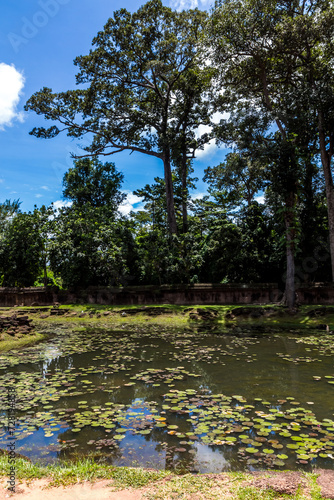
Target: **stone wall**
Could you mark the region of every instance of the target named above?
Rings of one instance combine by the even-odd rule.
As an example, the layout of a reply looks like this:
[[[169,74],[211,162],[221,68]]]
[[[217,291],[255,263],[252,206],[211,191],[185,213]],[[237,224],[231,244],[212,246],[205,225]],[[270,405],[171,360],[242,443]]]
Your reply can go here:
[[[114,288],[105,288],[91,287],[85,290],[58,291],[41,287],[20,289],[12,288],[0,288],[0,306],[11,307],[17,305],[29,306],[34,305],[51,305],[57,302],[62,304],[89,303],[94,304],[117,305],[176,304],[181,305],[218,304],[262,304],[280,302],[283,294],[276,284],[266,283],[249,285],[243,284],[202,284],[192,285],[126,287],[122,289]],[[334,284],[319,284],[306,287],[302,287],[297,290],[298,300],[300,304],[334,304]]]
[[[312,305],[317,304],[330,305],[334,304],[334,284],[329,284],[310,287],[300,287],[297,291],[298,303],[305,305],[309,304]]]
[[[124,304],[129,305],[164,304],[192,305],[201,304],[241,304],[264,303],[276,301],[282,295],[275,284],[260,284],[255,286],[243,285],[224,285],[200,284],[192,286],[183,285],[173,286],[165,286],[127,287],[122,290],[118,289],[88,289],[80,293],[68,294],[68,299],[72,302],[79,299],[87,303],[94,303],[120,305]]]
[[[53,304],[56,300],[57,294],[51,290],[40,287],[36,287],[32,288],[27,288],[23,289],[13,288],[0,288],[0,307],[12,307],[16,305],[30,306],[35,303],[41,305],[49,305]]]

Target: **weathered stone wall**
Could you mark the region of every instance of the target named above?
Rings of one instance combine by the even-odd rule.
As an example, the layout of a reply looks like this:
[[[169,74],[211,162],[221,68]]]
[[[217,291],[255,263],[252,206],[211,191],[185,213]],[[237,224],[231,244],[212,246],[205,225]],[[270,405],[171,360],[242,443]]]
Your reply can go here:
[[[297,294],[299,303],[304,305],[311,304],[309,305],[319,304],[330,305],[334,304],[334,284],[329,284],[327,285],[322,285],[310,287],[301,287],[297,290]]]
[[[275,284],[260,284],[255,286],[243,285],[222,285],[201,284],[192,286],[181,285],[175,286],[167,286],[127,287],[122,290],[118,289],[89,289],[81,293],[81,298],[84,302],[110,304],[118,305],[167,304],[192,305],[201,304],[235,304],[240,303],[244,304],[259,303],[264,303],[276,301],[282,295]],[[78,293],[72,296],[78,300]]]
[[[41,287],[21,289],[11,288],[0,288],[0,306],[11,307],[17,305],[29,306],[34,305],[50,305],[56,302],[63,304],[80,303],[86,303],[112,305],[131,305],[162,304],[194,305],[205,304],[263,304],[277,302],[281,300],[283,294],[276,284],[254,284],[250,285],[238,284],[223,285],[219,284],[199,284],[195,285],[126,287],[122,289],[114,288],[105,288],[91,287],[85,290],[58,291]],[[334,304],[334,284],[319,284],[311,286],[299,288],[297,292],[299,304]]]
[[[17,305],[31,306],[34,303],[41,305],[48,305],[53,304],[56,299],[56,294],[52,290],[46,289],[42,287],[38,287],[34,288],[27,288],[23,289],[13,288],[0,288],[0,307],[11,307]]]

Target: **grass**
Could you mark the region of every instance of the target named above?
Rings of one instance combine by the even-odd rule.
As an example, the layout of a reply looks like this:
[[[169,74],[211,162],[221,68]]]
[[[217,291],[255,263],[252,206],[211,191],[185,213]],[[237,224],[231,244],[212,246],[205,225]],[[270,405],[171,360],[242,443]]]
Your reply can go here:
[[[189,323],[189,317],[181,313],[187,307],[180,306],[162,305],[153,307],[168,309],[168,313],[155,316],[150,316],[141,311],[133,316],[129,314],[122,316],[122,311],[127,310],[134,310],[139,309],[143,306],[110,306],[92,305],[68,305],[60,306],[59,309],[68,309],[70,314],[74,312],[78,314],[83,313],[87,315],[81,318],[78,316],[52,316],[42,319],[35,315],[30,317],[35,318],[36,324],[42,323],[64,324],[69,323],[94,326],[103,325],[113,326],[132,325],[156,324],[174,327],[181,326],[187,326]],[[104,316],[103,313],[107,311],[111,314],[108,316]],[[92,317],[89,316],[90,313],[94,313]],[[101,317],[95,316],[100,313]],[[29,309],[25,310],[29,313]]]
[[[120,490],[130,488],[140,489],[145,488],[142,493],[147,500],[186,500],[190,499],[203,500],[281,500],[285,499],[296,500],[323,500],[317,481],[317,473],[302,473],[307,485],[305,489],[301,488],[293,495],[283,495],[271,489],[259,489],[252,485],[253,475],[242,472],[229,472],[218,475],[202,474],[194,475],[190,474],[178,475],[165,471],[126,467],[116,467],[96,462],[90,458],[80,459],[47,466],[32,463],[22,458],[17,458],[15,462],[16,479],[29,482],[35,479],[47,479],[50,486],[65,486],[87,481],[94,482],[100,480],[111,480],[112,490]],[[0,455],[0,476],[7,477],[9,468],[7,455]],[[264,476],[271,476],[267,471]]]
[[[254,305],[201,305],[185,306],[166,304],[146,306],[148,308],[165,309],[162,313],[156,316],[152,316],[144,309],[133,315],[128,313],[122,315],[123,311],[142,309],[142,305],[118,306],[91,304],[79,305],[61,305],[58,309],[67,309],[70,315],[50,316],[43,318],[39,316],[44,312],[31,313],[31,308],[27,307],[5,308],[0,308],[7,315],[23,311],[29,315],[36,327],[35,333],[18,338],[3,334],[0,343],[0,352],[4,352],[33,344],[47,337],[48,330],[52,331],[52,326],[66,325],[70,328],[79,329],[88,327],[109,328],[156,325],[173,328],[193,328],[205,324],[198,314],[194,320],[190,315],[191,311],[206,310],[215,310],[219,315],[208,323],[223,333],[233,331],[234,328],[254,328],[258,327],[286,329],[294,329],[305,330],[319,327],[319,325],[328,325],[330,330],[334,330],[334,314],[328,314],[317,317],[309,317],[308,312],[313,309],[324,307],[319,305],[301,306],[295,314],[288,313],[284,307],[270,304],[262,306]],[[261,316],[255,319],[249,315],[238,316],[233,319],[226,319],[226,313],[239,307],[247,307],[255,310],[260,307],[275,309],[267,316]],[[78,317],[81,312],[85,313],[85,317]],[[45,307],[45,311],[49,311],[50,307]],[[110,314],[105,317],[104,312],[108,312]],[[78,316],[71,316],[75,312]]]
[[[306,481],[305,489],[300,486],[295,494],[283,494],[269,488],[257,488],[251,484],[253,478],[250,474],[230,472],[224,474],[218,480],[216,475],[201,475],[193,476],[189,474],[182,476],[170,476],[169,480],[161,481],[152,485],[150,489],[143,496],[149,500],[188,500],[192,499],[201,500],[287,500],[324,500],[320,492],[320,487],[316,484],[317,474],[312,473],[302,474]],[[264,476],[271,476],[265,472]]]
[[[316,328],[320,325],[329,325],[330,330],[334,330],[334,313],[318,317],[310,317],[307,311],[327,306],[301,306],[295,314],[288,313],[284,307],[269,305],[264,306],[252,305],[204,305],[183,306],[167,304],[146,306],[149,308],[153,307],[158,309],[163,308],[169,312],[152,317],[143,310],[134,315],[129,314],[122,316],[121,311],[141,309],[143,306],[103,306],[95,305],[68,305],[60,306],[60,309],[69,309],[69,312],[86,313],[86,317],[80,318],[76,316],[51,316],[42,320],[38,316],[34,315],[36,323],[46,323],[63,324],[70,323],[96,326],[105,324],[109,326],[136,325],[162,325],[168,327],[181,327],[194,326],[204,324],[202,319],[193,319],[188,315],[194,310],[215,310],[218,314],[217,318],[209,323],[223,329],[249,325],[253,327],[260,326],[284,328],[293,328],[306,329]],[[241,315],[232,320],[225,319],[227,312],[240,307],[247,307],[255,310],[259,308],[274,308],[275,312],[268,316],[262,316],[258,318],[253,318],[247,315]],[[110,312],[109,317],[102,314],[106,311]],[[88,313],[94,313],[91,318]],[[101,318],[97,316],[100,312]]]
[[[113,486],[117,489],[122,489],[130,487],[135,488],[140,488],[169,475],[170,474],[164,471],[148,470],[140,468],[120,467],[116,467],[96,462],[89,458],[81,459],[71,462],[64,462],[60,464],[42,465],[38,463],[34,464],[22,458],[16,458],[15,463],[15,475],[18,480],[28,480],[47,478],[50,482],[50,486],[64,486],[86,481],[93,481],[105,479],[113,480]],[[3,454],[0,458],[0,476],[7,476],[9,471],[8,456]]]
[[[226,473],[222,480],[216,479],[215,476],[201,475],[194,476],[190,474],[186,474],[182,476],[170,476],[169,481],[162,481],[154,485],[144,496],[149,500],[181,499],[185,500],[189,498],[196,498],[196,500],[222,500],[225,498],[232,498],[229,494],[231,489],[236,481],[241,482],[247,480],[247,474],[235,473]]]
[[[20,338],[14,337],[5,333],[2,334],[3,340],[0,341],[0,352],[6,352],[14,349],[18,349],[25,346],[34,344],[45,339],[47,336],[39,332],[33,332],[35,333],[25,335]]]
[[[313,474],[307,473],[304,475],[308,478],[310,487],[310,492],[312,500],[322,500],[323,498],[321,494],[321,489],[319,485],[317,483],[317,474]]]

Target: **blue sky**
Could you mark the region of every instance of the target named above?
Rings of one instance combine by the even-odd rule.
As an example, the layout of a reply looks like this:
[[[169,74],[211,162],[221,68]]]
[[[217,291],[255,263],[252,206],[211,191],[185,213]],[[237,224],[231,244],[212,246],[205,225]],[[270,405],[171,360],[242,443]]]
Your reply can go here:
[[[21,210],[28,211],[34,206],[49,205],[52,201],[59,205],[63,202],[62,195],[62,179],[64,174],[73,164],[70,153],[78,151],[78,145],[64,134],[50,140],[38,139],[29,135],[29,131],[35,126],[47,123],[33,112],[27,113],[23,108],[26,101],[33,93],[45,86],[50,87],[55,91],[62,91],[75,88],[75,76],[77,68],[72,64],[75,56],[87,54],[91,46],[91,41],[115,10],[124,7],[131,11],[137,10],[144,2],[135,1],[105,0],[12,0],[2,3],[0,25],[0,203],[6,199],[21,199]],[[131,195],[132,191],[152,182],[155,176],[163,176],[162,162],[146,155],[124,152],[105,158],[101,161],[113,161],[118,169],[124,173],[123,190],[129,193],[126,212],[137,200]],[[211,145],[194,161],[195,173],[199,179],[197,196],[206,191],[206,187],[202,180],[204,169],[209,165],[216,165],[224,158],[224,151]],[[196,0],[173,0],[164,2],[174,8],[208,8],[209,4],[201,3]]]

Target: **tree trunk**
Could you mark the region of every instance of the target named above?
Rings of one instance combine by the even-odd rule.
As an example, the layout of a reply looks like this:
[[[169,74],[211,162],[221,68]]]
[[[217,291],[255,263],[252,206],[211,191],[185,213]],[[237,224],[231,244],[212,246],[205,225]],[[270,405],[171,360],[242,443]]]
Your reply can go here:
[[[44,287],[47,287],[48,283],[47,270],[45,265],[43,272],[44,270],[43,282],[44,280]]]
[[[321,158],[325,181],[327,205],[328,218],[329,234],[329,239],[331,260],[332,276],[331,278],[334,282],[334,192],[333,179],[331,169],[331,159],[333,152],[333,138],[331,138],[329,150],[326,149],[326,140],[323,123],[324,121],[323,113],[319,111],[319,119],[318,121],[319,137]]]
[[[286,276],[285,295],[287,308],[291,310],[295,307],[295,263],[294,259],[295,249],[295,230],[294,223],[295,215],[294,210],[295,200],[295,196],[292,191],[288,196],[286,203],[286,208],[284,220],[285,224],[286,232],[286,259],[287,269]]]
[[[44,287],[47,287],[48,283],[47,268],[46,258],[45,257],[43,264],[43,277]]]
[[[182,166],[182,211],[183,233],[187,233],[188,229],[187,208],[187,160],[185,148],[183,149]]]
[[[301,214],[301,218],[303,239],[303,247],[302,249],[305,256],[312,256],[314,247],[313,228],[311,222],[316,212],[316,208],[315,204],[314,195],[313,181],[315,173],[315,166],[312,162],[308,154],[305,161],[305,176],[303,184],[304,184],[304,206]]]
[[[170,234],[177,234],[177,227],[175,210],[173,190],[173,186],[172,177],[170,156],[169,152],[166,152],[163,157],[164,169],[165,186],[166,192],[167,212],[167,216],[168,226]]]
[[[330,177],[330,182],[326,182],[326,191],[327,207],[328,217],[329,237],[330,249],[332,274],[331,278],[334,282],[334,189],[333,185],[332,176],[329,163],[323,166],[325,175],[325,179]]]

